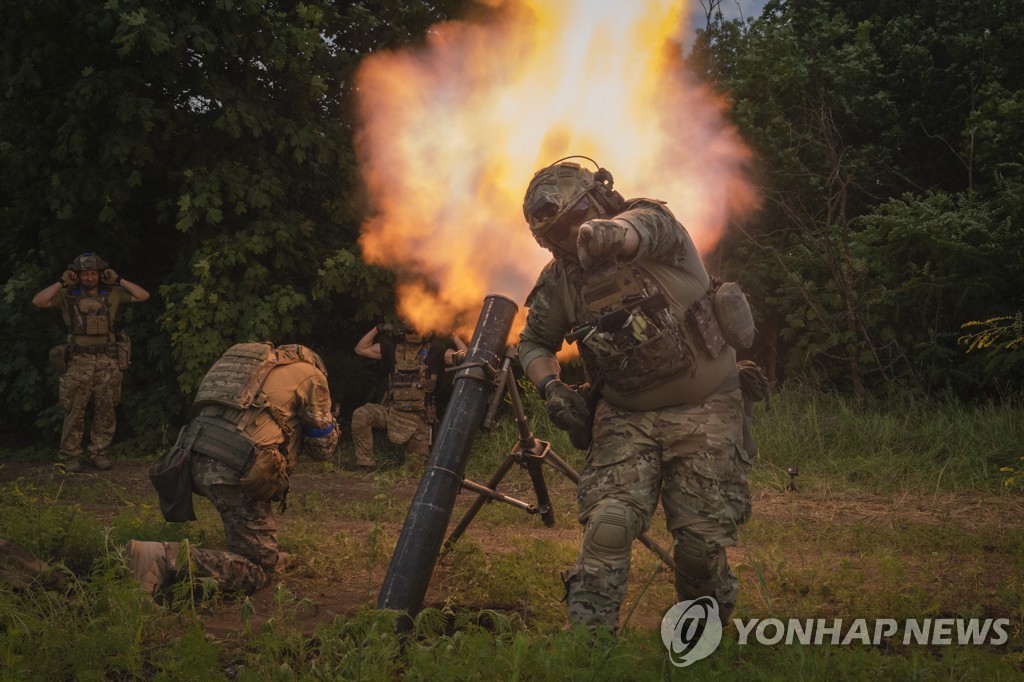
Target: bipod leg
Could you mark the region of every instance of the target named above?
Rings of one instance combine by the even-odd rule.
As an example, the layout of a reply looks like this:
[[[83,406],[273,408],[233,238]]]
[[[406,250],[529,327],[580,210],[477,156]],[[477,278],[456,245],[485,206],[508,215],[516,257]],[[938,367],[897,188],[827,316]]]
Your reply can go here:
[[[446,553],[468,527],[475,516],[489,499],[485,494],[478,494],[477,498],[463,516],[444,544],[441,552]],[[486,487],[494,491],[516,461],[510,454],[502,464],[489,481]]]
[[[537,504],[540,515],[545,525],[548,527],[554,526],[556,521],[553,507],[543,474],[542,459],[527,456],[524,463],[533,484],[537,499]]]

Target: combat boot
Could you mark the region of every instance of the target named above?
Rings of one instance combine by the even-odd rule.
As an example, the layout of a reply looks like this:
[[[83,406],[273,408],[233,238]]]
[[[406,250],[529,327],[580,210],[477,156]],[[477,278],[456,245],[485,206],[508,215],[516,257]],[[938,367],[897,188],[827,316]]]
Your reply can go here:
[[[128,543],[127,550],[129,557],[129,566],[132,571],[133,578],[148,592],[153,595],[170,582],[174,576],[174,559],[168,559],[168,548],[165,543],[133,540]],[[166,543],[173,546],[173,552],[177,553],[177,543]]]
[[[82,466],[78,457],[65,457],[61,456],[55,467],[62,473],[82,473]]]
[[[107,470],[111,469],[113,465],[112,461],[103,455],[91,455],[89,458],[90,465],[96,469],[101,470]]]

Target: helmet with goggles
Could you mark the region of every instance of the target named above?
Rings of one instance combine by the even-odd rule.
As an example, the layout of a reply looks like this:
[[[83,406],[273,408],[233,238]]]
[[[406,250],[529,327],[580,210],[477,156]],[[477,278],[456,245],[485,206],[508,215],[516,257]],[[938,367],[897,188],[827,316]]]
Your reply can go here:
[[[613,181],[611,174],[588,157],[565,157],[536,172],[529,185],[524,198],[523,211],[531,232],[540,245],[554,251],[560,250],[557,244],[571,228],[579,225],[590,218],[610,216],[618,211],[623,199],[612,189]],[[599,169],[594,172],[568,159],[581,158],[592,162]]]

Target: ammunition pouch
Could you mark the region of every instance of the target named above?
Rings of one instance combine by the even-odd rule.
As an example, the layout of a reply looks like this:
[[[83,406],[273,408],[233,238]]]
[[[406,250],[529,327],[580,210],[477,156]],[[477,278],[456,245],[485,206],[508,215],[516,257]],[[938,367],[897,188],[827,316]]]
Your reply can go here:
[[[116,335],[117,341],[116,340],[118,367],[122,372],[130,368],[132,348],[130,339],[124,330],[119,330]]]
[[[683,339],[678,321],[670,309],[663,294],[659,293],[602,316],[594,322],[574,331],[567,338],[579,339],[578,347],[582,358],[595,384],[605,384],[622,395],[628,395],[657,386],[684,372],[692,371],[694,364],[693,353]]]
[[[67,371],[69,346],[66,344],[61,344],[51,348],[48,354],[49,361],[59,376],[63,375]]]
[[[256,448],[256,452],[251,466],[239,481],[240,489],[253,500],[261,501],[282,500],[286,494],[289,486],[286,458],[280,453],[277,447],[270,446]]]
[[[686,323],[702,349],[710,358],[715,359],[720,354],[727,344],[722,328],[715,314],[715,310],[710,293],[695,301],[686,312]]]
[[[151,465],[147,474],[158,495],[161,512],[167,522],[179,522],[195,520],[192,496],[192,480],[190,468],[190,454],[191,446],[197,432],[191,423],[180,430],[177,440],[170,450]]]

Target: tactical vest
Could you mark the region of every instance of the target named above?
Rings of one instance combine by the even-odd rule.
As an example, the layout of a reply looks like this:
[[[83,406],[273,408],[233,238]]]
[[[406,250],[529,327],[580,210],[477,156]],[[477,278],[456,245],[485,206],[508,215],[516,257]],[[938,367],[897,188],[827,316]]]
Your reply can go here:
[[[580,291],[581,318],[589,321],[570,333],[566,338],[575,341],[588,374],[595,385],[607,386],[624,396],[654,389],[677,377],[692,376],[696,371],[701,354],[713,360],[721,353],[726,344],[708,295],[699,298],[686,310],[678,310],[660,283],[640,266],[634,264],[627,267],[612,267],[588,276]]]
[[[193,404],[200,409],[200,414],[194,421],[200,425],[201,431],[193,447],[195,451],[209,456],[239,471],[244,471],[250,462],[254,445],[244,432],[262,410],[267,410],[282,432],[284,443],[289,439],[291,430],[281,410],[267,402],[261,389],[271,370],[278,366],[308,361],[299,354],[289,349],[275,348],[269,342],[236,344],[217,360],[202,380]]]
[[[429,353],[429,348],[424,346],[411,356],[407,351],[407,346],[399,345],[394,347],[393,369],[389,376],[389,389],[385,404],[390,408],[405,412],[414,412],[427,413],[431,405],[431,398],[436,386],[437,377],[428,372],[427,358]]]
[[[569,334],[569,340],[575,341],[588,374],[595,385],[607,385],[623,395],[655,387],[682,373],[692,371],[695,362],[693,349],[685,336],[681,325],[659,284],[639,267],[609,268],[589,276],[580,290],[580,319],[589,320]]]
[[[98,296],[86,295],[81,288],[70,289],[67,297],[70,329],[70,333],[75,336],[101,336],[109,338],[114,329],[116,311],[112,307],[109,302],[110,290],[100,288]]]

